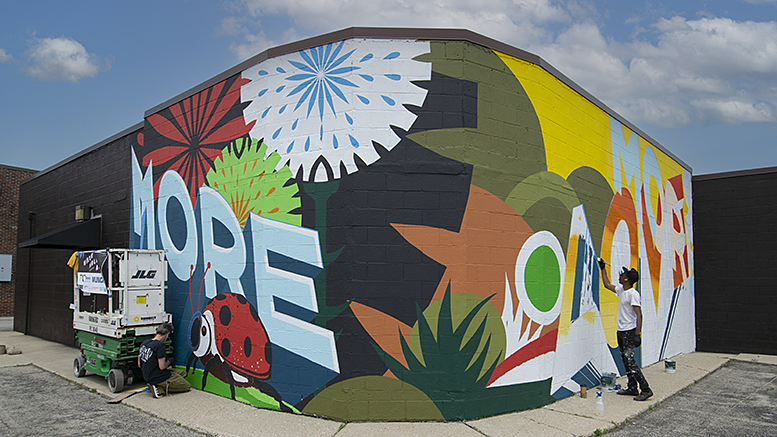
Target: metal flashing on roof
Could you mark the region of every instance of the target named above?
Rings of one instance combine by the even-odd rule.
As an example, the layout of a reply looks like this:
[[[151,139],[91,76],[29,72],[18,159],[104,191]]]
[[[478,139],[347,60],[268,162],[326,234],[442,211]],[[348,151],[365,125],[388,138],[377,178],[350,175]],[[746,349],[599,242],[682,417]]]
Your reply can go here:
[[[79,152],[53,165],[48,167],[25,180],[25,182],[32,180],[67,164],[91,152],[96,150],[105,145],[110,143],[135,131],[143,128],[144,122],[142,121],[126,129]]]
[[[771,174],[777,173],[777,167],[765,167],[763,168],[752,169],[733,171],[716,173],[699,175],[695,175],[691,178],[693,182],[700,181],[722,179],[734,177],[749,176]]]
[[[20,167],[12,166],[10,165],[0,164],[0,168],[5,169],[17,171],[21,171],[33,173],[37,173],[39,171],[38,170]]]
[[[176,96],[147,110],[143,117],[147,117],[212,86],[242,71],[267,59],[330,43],[354,38],[385,39],[453,40],[468,41],[515,57],[539,66],[581,95],[598,107],[661,150],[687,170],[692,173],[692,168],[650,136],[610,108],[559,71],[539,56],[466,29],[422,28],[359,27],[352,27],[333,32],[271,48],[260,53]]]
[[[18,248],[38,248],[61,249],[93,249],[100,248],[101,244],[101,218],[97,217],[86,221],[74,223],[39,236],[30,239],[18,244]]]

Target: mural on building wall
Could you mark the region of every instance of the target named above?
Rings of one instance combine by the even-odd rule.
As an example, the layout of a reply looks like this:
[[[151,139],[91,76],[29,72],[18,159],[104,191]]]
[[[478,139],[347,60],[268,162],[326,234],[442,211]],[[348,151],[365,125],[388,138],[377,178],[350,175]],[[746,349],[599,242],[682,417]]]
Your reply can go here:
[[[596,256],[615,266],[638,267],[645,319],[640,357],[643,366],[695,348],[690,175],[678,163],[538,66],[468,42],[351,39],[268,59],[148,117],[133,146],[132,247],[166,249],[170,270],[166,306],[176,324],[177,363],[184,363],[193,386],[262,407],[353,420],[452,420],[480,417],[541,406],[579,391],[580,384],[595,385],[603,371],[624,373],[616,343],[617,298],[601,286]]]

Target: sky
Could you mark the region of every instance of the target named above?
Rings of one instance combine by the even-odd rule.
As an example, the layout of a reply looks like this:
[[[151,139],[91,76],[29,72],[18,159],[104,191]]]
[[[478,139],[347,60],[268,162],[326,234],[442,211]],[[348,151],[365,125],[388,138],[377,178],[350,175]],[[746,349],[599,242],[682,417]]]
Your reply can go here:
[[[777,0],[675,1],[571,0],[380,0],[223,0],[45,1],[27,0],[4,3],[0,24],[0,164],[43,170],[142,121],[144,112],[271,47],[354,26],[465,28],[541,56],[544,60],[635,125],[692,168],[695,175],[777,166]]]

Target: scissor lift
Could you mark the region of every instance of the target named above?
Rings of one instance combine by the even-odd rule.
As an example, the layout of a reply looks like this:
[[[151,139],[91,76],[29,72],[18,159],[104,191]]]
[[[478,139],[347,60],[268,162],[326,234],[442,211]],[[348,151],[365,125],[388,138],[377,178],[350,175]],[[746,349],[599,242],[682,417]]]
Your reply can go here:
[[[88,271],[75,271],[74,276],[74,302],[71,307],[74,311],[73,325],[81,352],[74,362],[74,374],[80,378],[88,371],[106,378],[111,392],[120,392],[125,385],[131,385],[135,379],[141,377],[137,364],[138,351],[142,342],[153,337],[159,324],[172,321],[172,316],[164,311],[167,265],[163,251],[138,249],[108,249],[75,253],[81,266],[89,265]],[[172,355],[172,344],[167,340],[167,354]]]

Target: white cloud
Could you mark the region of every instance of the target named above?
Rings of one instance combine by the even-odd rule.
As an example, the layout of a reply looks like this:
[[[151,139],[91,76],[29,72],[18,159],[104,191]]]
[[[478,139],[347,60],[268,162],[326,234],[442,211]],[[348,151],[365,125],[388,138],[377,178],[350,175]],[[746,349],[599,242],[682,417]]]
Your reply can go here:
[[[262,31],[257,34],[245,33],[243,43],[234,43],[230,44],[229,49],[231,51],[241,60],[247,59],[271,47],[278,45]]]
[[[742,101],[731,98],[723,100],[705,99],[707,100],[694,100],[690,102],[698,114],[705,119],[712,119],[727,120],[731,124],[739,124],[747,122],[771,122],[776,120],[774,106],[763,102],[754,101],[746,95]]]
[[[83,45],[70,38],[60,37],[56,38],[46,38],[34,39],[27,55],[27,66],[23,69],[27,75],[35,79],[51,81],[64,81],[77,82],[83,79],[96,76],[100,71],[104,71],[110,68],[109,64],[101,60],[98,56],[88,53]]]
[[[7,63],[13,61],[13,59],[12,55],[8,54],[3,48],[0,48],[0,63]]]
[[[603,102],[636,124],[648,123],[663,127],[679,127],[691,124],[739,124],[749,122],[777,122],[777,22],[738,21],[727,18],[718,18],[705,11],[698,12],[695,19],[673,16],[659,18],[650,26],[634,16],[628,20],[638,28],[627,40],[618,41],[604,37],[601,30],[606,16],[599,13],[592,2],[575,0],[564,2],[552,0],[444,0],[421,2],[406,0],[363,1],[355,0],[236,0],[232,5],[234,14],[222,23],[222,32],[238,36],[239,40],[229,48],[242,60],[273,46],[352,26],[443,28],[465,28],[537,54]]]
[[[677,16],[675,16],[670,19],[659,18],[658,22],[653,25],[655,28],[661,32],[684,31],[693,29],[686,22],[685,18]]]
[[[572,15],[582,14],[585,9],[576,5],[575,12],[571,14],[551,0],[482,0],[478,2],[461,0],[418,2],[406,0],[387,0],[379,2],[354,0],[291,0],[280,2],[273,0],[239,0],[245,15],[239,18],[230,17],[228,23],[233,29],[236,22],[245,23],[240,18],[249,17],[262,28],[275,25],[273,17],[289,18],[290,28],[280,32],[283,36],[278,41],[268,37],[264,30],[253,33],[243,26],[244,42],[232,45],[231,50],[242,59],[269,47],[264,44],[282,44],[304,37],[316,35],[354,26],[395,27],[401,23],[401,27],[438,28],[466,28],[499,40],[519,45],[548,40],[554,35],[542,26],[549,23],[566,23],[572,21]]]
[[[740,22],[725,18],[705,18],[690,20],[680,17],[660,18],[653,26],[656,33],[656,43],[607,41],[595,25],[574,25],[559,35],[553,43],[529,48],[629,120],[638,124],[647,122],[662,127],[679,127],[694,123],[717,123],[734,125],[749,122],[777,122],[777,96],[764,90],[777,88],[777,22]]]

